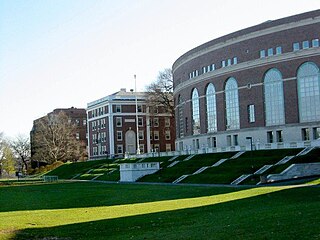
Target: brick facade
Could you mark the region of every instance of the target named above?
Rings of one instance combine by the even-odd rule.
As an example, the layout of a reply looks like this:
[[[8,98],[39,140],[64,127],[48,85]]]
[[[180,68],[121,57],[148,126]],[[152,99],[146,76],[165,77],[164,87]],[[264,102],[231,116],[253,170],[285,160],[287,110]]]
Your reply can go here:
[[[301,128],[317,129],[320,127],[320,119],[307,123],[301,123],[299,117],[297,74],[299,68],[303,63],[310,62],[320,67],[320,49],[318,45],[320,36],[320,9],[302,14],[264,23],[245,29],[230,34],[208,42],[189,51],[176,60],[173,65],[174,95],[176,106],[177,134],[180,128],[183,128],[183,137],[177,136],[176,144],[185,149],[195,148],[193,140],[198,139],[201,147],[206,147],[208,137],[217,137],[217,145],[221,147],[227,146],[225,138],[229,135],[239,137],[239,144],[245,145],[247,137],[254,137],[260,143],[267,143],[266,131],[283,131],[283,134],[290,137],[284,138],[284,141],[298,141],[301,137]],[[267,71],[274,68],[278,70],[282,76],[284,103],[285,124],[280,126],[266,126],[264,87],[264,78]],[[230,77],[236,78],[238,89],[240,120],[240,129],[227,130],[226,122],[225,84]],[[213,83],[216,92],[217,128],[216,133],[207,133],[206,89],[209,83]],[[200,109],[200,135],[192,135],[192,108],[191,95],[194,88],[198,89]],[[254,105],[255,117],[255,122],[248,122],[248,105]],[[182,108],[184,125],[178,125],[178,115],[179,107]],[[207,72],[202,68],[210,65],[215,64],[215,70]],[[293,50],[293,43],[299,43],[300,49],[296,51]],[[261,57],[260,50],[265,50],[266,57]],[[177,105],[179,96],[184,104]],[[303,47],[304,41],[308,41],[309,47]],[[190,78],[190,73],[197,71],[196,75]],[[296,134],[289,133],[292,126]],[[277,47],[281,47],[281,52],[277,53]],[[229,59],[231,64],[227,65]],[[268,54],[268,50],[273,53]]]
[[[138,117],[138,129],[141,135],[139,142],[141,153],[173,151],[175,148],[174,139],[175,141],[175,122],[173,117],[168,114],[160,107],[158,107],[158,113],[152,115],[146,105],[146,98],[145,93],[127,92],[124,88],[113,94],[92,102],[88,104],[87,112],[88,116],[88,137],[89,153],[90,159],[96,159],[110,157],[122,157],[126,154],[135,154],[137,151],[137,140],[136,136],[137,132],[136,121],[136,104],[135,99],[137,95]],[[168,130],[170,133],[170,139],[168,136]],[[102,127],[102,122],[106,123]]]

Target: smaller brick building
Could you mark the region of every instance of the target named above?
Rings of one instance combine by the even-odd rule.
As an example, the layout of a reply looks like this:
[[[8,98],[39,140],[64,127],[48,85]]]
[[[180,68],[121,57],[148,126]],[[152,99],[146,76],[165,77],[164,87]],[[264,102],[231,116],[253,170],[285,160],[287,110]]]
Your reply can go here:
[[[57,115],[61,112],[65,113],[68,117],[71,122],[72,123],[76,125],[76,129],[75,136],[76,139],[83,142],[83,146],[86,147],[87,145],[86,130],[87,120],[86,109],[82,108],[78,108],[73,107],[69,108],[61,108],[55,109],[51,112],[47,114],[47,115],[33,121],[33,127],[30,133],[31,152],[31,156],[32,158],[35,154],[37,150],[37,146],[41,146],[41,143],[36,142],[34,137],[37,130],[37,127],[40,122],[41,121],[48,116],[53,115]]]
[[[88,125],[87,123],[88,141],[88,151],[90,159],[95,159],[109,157],[122,157],[125,153],[130,154],[137,154],[137,145],[139,144],[140,153],[174,151],[175,131],[175,122],[173,117],[164,110],[161,106],[147,107],[146,102],[146,94],[142,92],[127,92],[126,89],[121,89],[120,91],[92,102],[88,103],[87,107]],[[136,117],[138,120],[138,129],[139,143],[137,144],[137,130]]]

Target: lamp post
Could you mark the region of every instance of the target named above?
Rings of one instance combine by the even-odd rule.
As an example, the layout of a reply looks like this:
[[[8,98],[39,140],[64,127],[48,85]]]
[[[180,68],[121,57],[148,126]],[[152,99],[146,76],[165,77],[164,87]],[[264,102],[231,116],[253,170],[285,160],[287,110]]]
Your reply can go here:
[[[139,134],[138,119],[138,110],[137,95],[136,79],[136,75],[134,75],[135,85],[135,107],[136,123],[136,136],[137,148],[137,152],[135,153],[140,154],[139,139]]]

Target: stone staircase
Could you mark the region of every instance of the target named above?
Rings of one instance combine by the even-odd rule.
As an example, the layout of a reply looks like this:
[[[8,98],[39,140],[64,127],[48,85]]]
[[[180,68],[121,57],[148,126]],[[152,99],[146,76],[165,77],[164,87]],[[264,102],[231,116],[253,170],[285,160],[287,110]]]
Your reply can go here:
[[[179,178],[172,182],[174,184],[178,183],[187,177],[191,175],[183,175],[179,177]]]
[[[244,151],[239,151],[239,152],[235,154],[235,155],[230,158],[231,159],[235,159],[242,155],[242,154],[246,152]]]
[[[239,178],[235,179],[232,183],[231,181],[231,185],[237,185],[241,182],[248,178],[249,177],[253,175],[254,174],[245,174],[241,175]]]
[[[295,157],[296,156],[287,156],[285,157],[281,160],[275,164],[273,165],[279,165],[284,164],[291,160],[291,159]]]
[[[306,155],[307,154],[315,148],[316,147],[307,147],[305,148],[300,152],[295,156],[299,156]]]
[[[209,168],[216,167],[220,165],[224,162],[228,160],[229,159],[220,159],[220,160],[211,166],[205,166],[200,168],[196,171],[194,173],[190,174],[183,175],[171,183],[178,183],[185,179],[187,177],[193,175],[199,174]]]
[[[228,160],[229,159],[220,159],[220,160],[211,166],[212,167],[216,167],[220,165],[224,162]]]
[[[169,165],[168,164],[167,168],[172,167],[181,161],[175,161],[173,162]]]
[[[179,157],[180,156],[175,156],[171,158],[167,161],[171,162],[175,160],[175,159]]]
[[[265,165],[259,169],[254,173],[256,175],[261,174],[265,172],[273,166],[275,165],[270,164],[272,165]]]
[[[194,153],[193,155],[189,155],[188,157],[183,160],[183,161],[187,161],[194,157],[195,155]]]

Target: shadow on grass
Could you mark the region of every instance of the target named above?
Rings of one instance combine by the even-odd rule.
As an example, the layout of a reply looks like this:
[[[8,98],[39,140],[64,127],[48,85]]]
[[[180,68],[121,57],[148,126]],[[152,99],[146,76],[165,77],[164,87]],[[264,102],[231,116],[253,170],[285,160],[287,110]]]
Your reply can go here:
[[[167,185],[145,185],[123,184],[109,184],[89,182],[74,182],[70,183],[42,184],[37,185],[0,187],[0,212],[5,212],[29,210],[54,209],[80,208],[118,205],[134,203],[141,203],[165,200],[196,197],[212,195],[238,191],[244,188],[194,187],[189,186]],[[9,198],[13,201],[8,201]]]
[[[59,226],[55,227],[37,228],[30,228],[19,231],[12,239],[14,240],[31,239],[234,239],[320,239],[320,229],[318,225],[320,218],[319,214],[320,200],[320,188],[315,188],[301,187],[297,188],[287,189],[253,197],[200,207],[125,217]]]

